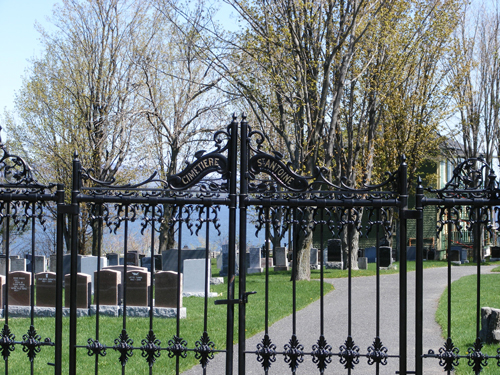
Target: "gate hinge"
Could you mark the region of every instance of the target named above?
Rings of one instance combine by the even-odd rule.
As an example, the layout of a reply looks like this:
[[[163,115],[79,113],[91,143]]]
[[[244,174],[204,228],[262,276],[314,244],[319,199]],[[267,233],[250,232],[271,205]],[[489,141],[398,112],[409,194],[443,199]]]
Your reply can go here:
[[[239,299],[223,300],[216,300],[215,303],[214,301],[215,305],[234,304],[244,304],[248,303],[248,296],[257,293],[256,291],[251,291],[253,292],[245,292],[243,295],[243,299]]]
[[[79,214],[79,207],[78,205],[68,204],[61,204],[57,206],[58,212],[58,213],[67,214]]]
[[[423,217],[423,211],[419,210],[406,210],[404,211],[403,212],[403,219],[422,219]]]

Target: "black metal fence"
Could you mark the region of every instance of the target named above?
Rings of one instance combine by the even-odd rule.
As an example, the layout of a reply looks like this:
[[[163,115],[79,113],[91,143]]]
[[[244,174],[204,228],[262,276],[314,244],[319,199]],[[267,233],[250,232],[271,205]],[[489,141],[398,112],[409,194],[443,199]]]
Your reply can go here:
[[[292,171],[279,153],[264,152],[265,136],[261,132],[252,130],[244,117],[240,123],[234,118],[226,130],[214,133],[214,151],[196,153],[194,160],[179,174],[162,179],[155,174],[144,181],[121,185],[99,181],[74,156],[71,195],[65,199],[64,186],[38,184],[28,165],[1,145],[4,154],[0,162],[3,181],[0,185],[0,208],[6,270],[3,310],[5,322],[0,337],[0,345],[7,375],[11,356],[18,348],[27,354],[32,374],[42,351],[47,353],[56,374],[99,373],[103,361],[117,361],[124,375],[132,358],[139,358],[152,375],[162,357],[169,357],[169,370],[180,374],[182,361],[189,355],[195,355],[203,373],[209,372],[215,354],[225,357],[225,373],[246,374],[248,363],[258,363],[263,373],[271,372],[278,361],[285,362],[290,373],[299,372],[305,361],[314,363],[318,373],[326,373],[336,360],[347,373],[358,373],[360,361],[365,361],[371,374],[383,373],[388,362],[396,362],[400,374],[423,374],[423,361],[434,361],[436,368],[449,372],[459,365],[472,367],[475,373],[488,366],[500,366],[500,350],[496,356],[483,355],[479,333],[481,321],[481,239],[483,231],[496,231],[500,191],[493,170],[480,159],[468,160],[457,166],[453,179],[441,190],[422,188],[420,181],[416,189],[416,208],[408,208],[407,167],[405,161],[380,184],[356,189],[331,182],[328,170],[319,168],[310,176],[304,177]],[[447,338],[437,353],[423,346],[423,209],[428,206],[437,207],[437,231],[450,233],[464,224],[473,234],[477,271],[477,304],[475,345],[466,353],[459,353],[454,344],[451,320],[451,259],[448,255],[448,311]],[[300,285],[292,278],[290,340],[279,349],[269,331],[269,308],[273,297],[269,291],[272,238],[289,236],[291,273],[310,272],[297,266],[309,261],[309,249],[312,238],[319,239],[319,305],[316,317],[317,342],[306,348],[298,334],[297,292]],[[388,347],[381,328],[382,287],[380,271],[384,257],[380,240],[376,242],[375,306],[367,306],[376,327],[370,334],[371,346],[360,348],[353,334],[353,255],[358,237],[367,235],[399,242],[399,305],[396,313],[399,347]],[[158,232],[166,230],[176,235],[177,257],[175,279],[169,279],[175,287],[173,315],[175,323],[168,329],[157,316],[162,314],[158,292],[163,285],[155,283],[160,277],[153,257],[147,275],[141,274],[147,284],[145,305],[139,308],[130,302],[136,291],[132,290],[129,271],[139,271],[126,261],[132,252],[130,241],[132,230],[142,231],[152,256],[158,248]],[[203,325],[196,340],[186,340],[182,306],[182,246],[185,230],[203,237],[205,280],[201,319]],[[35,276],[36,235],[48,224],[47,217],[55,217],[56,268],[54,285],[53,332],[49,338],[40,336],[37,317],[42,314],[36,303]],[[255,347],[246,346],[246,306],[252,299],[247,288],[247,234],[250,230],[264,233],[265,245],[263,249],[265,286],[262,339]],[[105,229],[121,239],[113,245],[124,254],[125,261],[114,282],[121,285],[114,308],[109,308],[103,278],[110,276],[97,260],[93,294],[88,288],[88,278],[79,273],[78,253],[82,244],[79,234],[84,226],[92,231],[94,255],[100,259],[105,253]],[[209,320],[213,305],[210,299],[210,244],[221,232],[219,214],[221,208],[228,211],[227,238],[227,298],[215,300],[215,306],[226,309],[224,341],[214,342]],[[344,260],[348,272],[346,322],[338,320],[325,310],[325,247],[331,238],[339,239],[346,247]],[[15,227],[28,232],[32,264],[30,280],[20,284],[20,274],[10,270],[10,233]],[[407,224],[407,220],[417,220],[416,247],[415,326],[408,326],[408,319]],[[12,302],[24,285],[30,288],[29,300],[24,309],[28,317],[21,341],[11,331],[12,311],[20,314]],[[143,337],[133,337],[128,322],[140,314],[144,314]],[[325,325],[345,323],[347,335],[341,338],[328,336]],[[65,230],[69,231],[70,270],[65,269]],[[116,337],[109,343],[102,333],[111,325],[116,329]],[[408,346],[408,331],[415,331],[415,343]],[[233,349],[236,325],[238,329],[237,356]],[[249,211],[255,212],[256,219],[249,225]],[[82,356],[93,359],[91,366]]]

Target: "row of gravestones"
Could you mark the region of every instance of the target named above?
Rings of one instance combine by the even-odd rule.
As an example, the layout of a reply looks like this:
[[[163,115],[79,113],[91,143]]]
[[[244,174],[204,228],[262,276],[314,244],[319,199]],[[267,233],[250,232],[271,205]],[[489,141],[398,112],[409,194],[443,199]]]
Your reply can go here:
[[[102,268],[99,272],[95,271],[92,275],[81,272],[77,273],[77,287],[76,300],[78,308],[89,308],[94,285],[92,278],[97,282],[99,293],[99,304],[116,306],[122,303],[124,295],[128,306],[148,306],[148,299],[151,286],[151,273],[142,267],[128,266],[126,276],[124,274],[124,266],[110,266]],[[204,295],[205,285],[209,285],[210,263],[208,263],[208,274],[206,271],[206,262],[202,259],[186,260],[184,264],[185,276],[180,275],[181,283],[179,288],[182,308],[182,295]],[[155,273],[154,280],[155,289],[154,302],[154,307],[168,307],[173,308],[177,307],[177,294],[178,276],[177,272],[167,271],[160,271]],[[24,306],[31,306],[31,281],[32,273],[24,271],[9,272],[9,288],[8,293],[9,305]],[[55,307],[56,285],[56,273],[48,271],[35,274],[36,300],[35,305],[41,307]],[[70,306],[70,274],[65,274],[65,308]],[[0,294],[5,288],[5,277],[0,275]],[[126,293],[122,289],[126,281]],[[4,301],[4,297],[0,295],[0,301]]]

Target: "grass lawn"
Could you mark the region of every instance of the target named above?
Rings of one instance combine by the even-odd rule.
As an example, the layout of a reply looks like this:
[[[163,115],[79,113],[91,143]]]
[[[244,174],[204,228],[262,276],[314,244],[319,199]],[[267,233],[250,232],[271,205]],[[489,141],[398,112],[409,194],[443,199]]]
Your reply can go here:
[[[459,355],[466,355],[468,348],[473,346],[476,336],[476,275],[470,275],[462,278],[452,283],[452,338],[454,345],[460,349]],[[500,308],[500,295],[498,291],[500,283],[500,275],[492,274],[481,275],[481,306],[486,306],[496,308]],[[438,309],[436,315],[436,319],[446,336],[447,328],[447,289],[440,298]],[[475,374],[467,364],[467,359],[461,358],[455,373],[460,375],[469,374]],[[500,370],[495,359],[490,359],[488,365],[481,374],[489,375],[498,374]],[[485,345],[482,350],[483,353],[495,356],[498,345]],[[433,359],[425,359],[428,361]]]
[[[289,274],[284,274],[271,272],[269,285],[270,299],[269,320],[270,324],[292,313],[292,285]],[[264,274],[252,274],[247,276],[247,291],[257,291],[256,295],[250,295],[247,307],[247,338],[264,330],[264,295],[265,281]],[[214,305],[215,299],[225,299],[228,284],[212,286],[212,291],[223,295],[209,300],[208,309],[208,332],[217,349],[224,349],[226,326],[226,305]],[[191,297],[182,299],[187,311],[187,318],[181,320],[180,334],[188,343],[188,348],[193,348],[203,332],[203,298]],[[122,318],[100,317],[100,342],[111,347],[122,330]],[[320,297],[320,284],[316,281],[297,282],[297,306],[300,310]],[[133,346],[140,347],[149,330],[149,318],[127,318],[127,332],[134,341]],[[175,319],[154,319],[154,331],[157,337],[162,342],[161,346],[166,348],[176,332]],[[30,363],[19,344],[9,358],[9,374],[29,374]],[[109,347],[106,356],[99,358],[99,374],[121,374],[121,366],[118,361],[119,354]],[[78,328],[77,345],[87,345],[87,338],[95,338],[95,317],[78,318]],[[34,374],[52,373],[54,369],[46,364],[53,361],[54,351],[52,347],[43,347],[34,362]],[[77,349],[77,374],[94,374],[95,357],[89,357],[85,348]],[[126,373],[131,374],[149,374],[146,360],[142,358],[140,350],[135,350],[126,367]],[[175,359],[168,358],[168,351],[162,351],[154,366],[154,373],[175,374]],[[54,318],[35,318],[35,327],[42,340],[46,337],[54,338]],[[10,318],[9,323],[11,330],[16,336],[16,341],[20,341],[29,328],[30,320],[23,318]],[[188,369],[197,363],[193,352],[188,352],[186,359],[181,359],[181,371]],[[63,356],[67,357],[68,353],[69,319],[64,317],[64,333]],[[235,344],[238,337],[238,309],[236,306],[235,321]],[[326,293],[334,288],[329,284],[325,284]],[[4,365],[2,360],[0,372],[4,371]],[[63,360],[63,366],[68,364],[68,360]],[[63,373],[67,373],[68,369],[63,367]]]

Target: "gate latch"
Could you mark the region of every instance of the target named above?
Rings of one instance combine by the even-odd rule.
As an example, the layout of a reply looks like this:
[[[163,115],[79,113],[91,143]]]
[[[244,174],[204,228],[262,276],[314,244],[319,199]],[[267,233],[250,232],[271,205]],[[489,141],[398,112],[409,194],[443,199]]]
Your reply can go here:
[[[213,303],[216,305],[233,304],[244,304],[248,303],[248,296],[257,293],[256,291],[252,291],[250,292],[245,292],[242,299],[221,300],[217,300]]]

